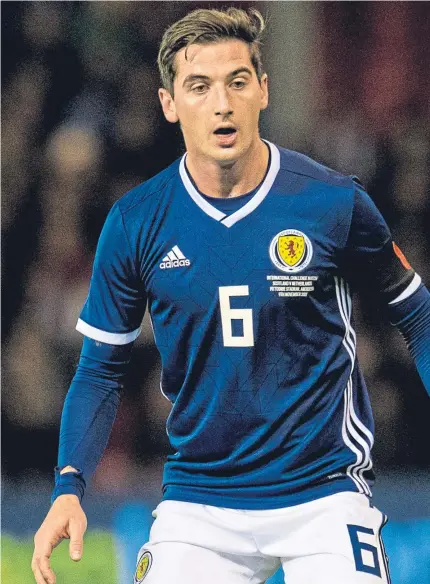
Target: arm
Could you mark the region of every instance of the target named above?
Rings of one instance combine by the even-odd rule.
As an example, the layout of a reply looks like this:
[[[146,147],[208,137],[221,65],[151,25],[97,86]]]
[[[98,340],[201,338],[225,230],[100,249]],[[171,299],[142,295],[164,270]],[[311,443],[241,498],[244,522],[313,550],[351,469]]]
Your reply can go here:
[[[81,558],[83,549],[83,537],[87,523],[85,515],[80,505],[83,496],[86,483],[100,460],[109,438],[119,403],[120,395],[130,358],[132,343],[120,347],[97,342],[85,337],[79,363],[64,404],[60,430],[60,439],[58,463],[55,475],[55,486],[52,496],[52,506],[46,518],[35,537],[35,552],[32,564],[37,583],[54,582],[55,578],[49,564],[49,558],[54,548],[65,538],[71,539],[69,549],[71,558],[76,561]]]
[[[89,294],[81,314],[77,327],[85,336],[79,364],[65,400],[61,422],[58,462],[55,475],[55,486],[52,496],[52,506],[36,535],[32,566],[37,584],[55,583],[55,576],[50,566],[49,559],[53,549],[63,538],[70,538],[70,557],[77,561],[82,557],[83,537],[87,523],[81,504],[87,480],[94,471],[105,449],[115,418],[134,340],[138,335],[146,301],[146,297],[140,288],[140,281],[119,207],[114,206],[105,224],[99,242],[95,259]]]
[[[82,500],[87,480],[95,470],[101,458],[108,441],[120,401],[120,396],[131,355],[132,343],[121,346],[104,344],[85,337],[79,363],[64,404],[60,430],[58,464],[55,475],[55,486],[52,496],[52,503],[61,494],[75,494]],[[67,468],[72,470],[65,472]]]
[[[405,340],[425,388],[430,397],[430,294],[428,289],[417,279],[418,287],[410,294],[406,289],[406,296],[401,296],[389,303],[389,315],[392,324],[398,328]]]
[[[409,350],[425,387],[430,396],[430,296],[429,292],[392,239],[389,229],[381,215],[361,185],[356,183],[354,205],[351,220],[350,230],[345,250],[345,265],[352,267],[353,271],[348,278],[353,281],[358,288],[369,287],[368,291],[382,302],[392,324],[398,328],[405,339]]]

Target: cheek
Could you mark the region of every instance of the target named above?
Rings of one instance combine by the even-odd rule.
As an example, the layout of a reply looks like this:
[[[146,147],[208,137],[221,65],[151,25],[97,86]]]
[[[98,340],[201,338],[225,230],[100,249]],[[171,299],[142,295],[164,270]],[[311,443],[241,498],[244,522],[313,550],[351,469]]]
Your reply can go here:
[[[202,110],[202,108],[197,106],[194,103],[192,107],[186,105],[177,110],[179,119],[182,127],[190,128],[194,131],[198,131],[205,127],[207,117]]]
[[[195,115],[191,116],[189,115],[184,119],[182,121],[182,127],[186,129],[189,133],[190,138],[196,140],[200,140],[200,135],[206,132],[206,125],[205,120],[200,118]]]
[[[260,97],[255,95],[255,93],[252,95],[244,96],[241,101],[243,102],[240,105],[247,113],[249,117],[253,116],[260,111],[261,105],[262,105]]]
[[[253,102],[249,103],[247,107],[246,108],[247,115],[246,116],[249,123],[249,124],[254,125],[260,114],[260,103],[256,103],[254,100]]]

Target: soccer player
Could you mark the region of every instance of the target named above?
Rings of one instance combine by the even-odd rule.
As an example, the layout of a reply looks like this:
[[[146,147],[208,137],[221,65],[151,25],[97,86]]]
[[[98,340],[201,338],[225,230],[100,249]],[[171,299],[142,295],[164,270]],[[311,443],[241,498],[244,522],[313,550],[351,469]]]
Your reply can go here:
[[[356,357],[356,338],[351,315],[351,288],[366,287],[385,306],[390,320],[402,331],[426,388],[430,391],[430,294],[392,240],[388,227],[357,178],[341,175],[301,155],[260,139],[258,125],[260,111],[268,106],[268,87],[260,56],[260,38],[265,24],[258,11],[229,10],[195,10],[171,26],[163,37],[158,60],[163,86],[158,93],[166,120],[181,125],[187,153],[162,172],[129,192],[113,206],[100,236],[89,293],[76,327],[84,334],[82,355],[64,405],[52,508],[36,535],[32,567],[38,584],[55,582],[49,559],[53,548],[63,538],[70,538],[70,556],[76,560],[81,558],[86,519],[80,504],[87,481],[102,456],[118,405],[131,350],[147,304],[162,362],[162,391],[173,404],[166,426],[174,452],[165,465],[162,502],[157,507],[149,541],[139,551],[135,584],[256,584],[265,582],[282,564],[287,584],[373,584],[390,582],[380,532],[387,518],[371,503],[373,424],[368,396]]]

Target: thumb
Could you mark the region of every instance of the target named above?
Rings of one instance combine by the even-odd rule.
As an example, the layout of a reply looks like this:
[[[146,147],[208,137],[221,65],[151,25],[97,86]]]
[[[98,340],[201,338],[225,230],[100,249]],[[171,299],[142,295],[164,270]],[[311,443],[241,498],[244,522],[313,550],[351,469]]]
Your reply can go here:
[[[79,523],[75,521],[71,521],[69,531],[70,535],[69,552],[71,559],[75,561],[79,561],[83,554],[83,536],[84,530],[83,526]]]

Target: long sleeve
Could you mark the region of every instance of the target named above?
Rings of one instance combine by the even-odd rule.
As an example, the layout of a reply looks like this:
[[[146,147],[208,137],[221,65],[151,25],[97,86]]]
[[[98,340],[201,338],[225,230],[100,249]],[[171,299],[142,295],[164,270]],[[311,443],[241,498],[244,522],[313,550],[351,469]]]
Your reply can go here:
[[[140,325],[146,307],[146,294],[142,285],[135,250],[131,246],[119,205],[115,204],[109,213],[99,238],[88,295],[76,328],[85,335],[82,351],[77,369],[66,397],[61,420],[58,465],[56,469],[55,484],[52,501],[60,494],[73,493],[82,498],[87,481],[96,468],[106,446],[116,415],[133,343],[140,331]],[[79,472],[60,474],[60,470],[68,465],[74,468]]]
[[[406,342],[419,374],[430,397],[430,292],[422,283],[415,292],[404,298],[400,297],[389,304],[389,314],[391,323],[399,329]]]
[[[65,400],[61,421],[58,465],[56,469],[55,484],[52,501],[61,494],[72,493],[82,499],[87,481],[96,468],[102,456],[108,441],[120,401],[120,395],[130,358],[132,344],[117,346],[101,343],[85,337],[78,366]],[[68,465],[77,469],[78,473],[66,473],[60,476],[60,470]]]
[[[345,265],[349,267],[349,279],[360,289],[365,291],[386,309],[391,323],[396,326],[404,337],[419,374],[430,396],[430,293],[393,240],[389,229],[383,218],[365,191],[357,183],[355,191],[355,198],[349,235],[345,251]]]

